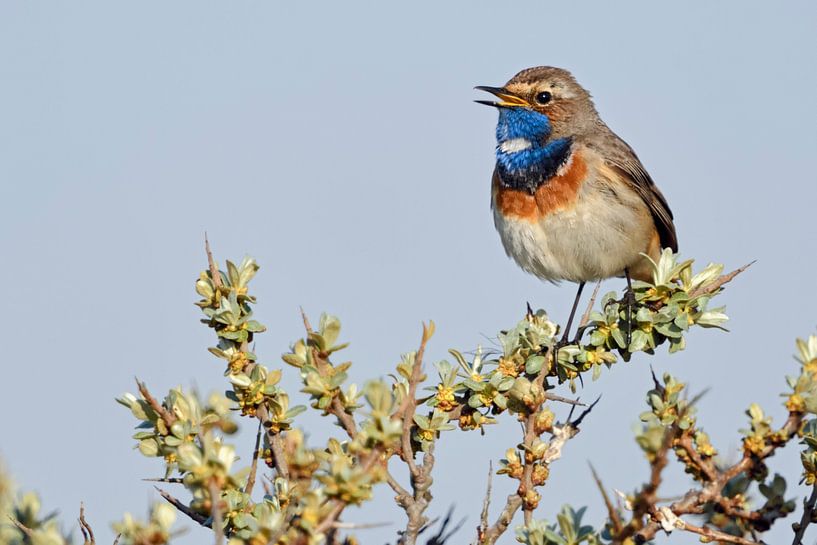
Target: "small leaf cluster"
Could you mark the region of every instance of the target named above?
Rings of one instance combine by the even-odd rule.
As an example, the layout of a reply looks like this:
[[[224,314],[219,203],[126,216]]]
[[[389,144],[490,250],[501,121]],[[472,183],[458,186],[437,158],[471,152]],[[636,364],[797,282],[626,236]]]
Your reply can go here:
[[[720,327],[727,320],[722,308],[708,310],[709,301],[720,291],[719,287],[707,289],[717,280],[723,269],[721,265],[711,264],[695,275],[692,271],[692,260],[680,262],[675,254],[667,249],[654,266],[654,283],[636,282],[634,286],[635,302],[630,309],[624,299],[618,300],[614,293],[608,293],[601,299],[601,309],[591,312],[579,338],[587,338],[587,342],[577,341],[556,349],[558,328],[543,310],[528,314],[514,328],[500,332],[497,338],[501,351],[494,357],[485,356],[479,349],[470,363],[459,351],[450,351],[458,364],[459,370],[445,362],[438,365],[439,381],[428,404],[457,416],[461,429],[482,429],[484,425],[494,423],[495,416],[508,409],[512,414],[523,415],[541,405],[546,390],[535,381],[541,373],[569,383],[574,390],[578,375],[590,370],[594,379],[598,377],[602,367],[614,365],[620,355],[626,360],[636,351],[652,353],[657,346],[668,341],[671,352],[684,348],[684,335],[691,326]]]
[[[177,511],[171,506],[164,503],[156,503],[151,508],[148,520],[143,522],[133,517],[130,513],[126,513],[122,521],[117,522],[112,525],[115,532],[119,535],[118,543],[122,545],[163,545],[169,543],[172,536],[171,528],[177,518]]]
[[[817,412],[817,336],[813,335],[806,340],[797,339],[797,353],[795,357],[801,366],[801,374],[797,377],[787,377],[788,384],[792,390],[786,401],[786,408],[792,413],[809,415],[801,430],[802,442],[805,448],[801,455],[801,460],[803,467],[803,478],[807,485],[817,485],[817,420],[813,417]]]
[[[202,310],[206,317],[202,322],[213,328],[220,339],[224,339],[238,343],[251,342],[254,333],[265,331],[264,326],[251,318],[252,314],[250,304],[255,302],[255,298],[248,293],[248,284],[260,268],[252,258],[246,257],[238,266],[227,260],[227,274],[225,275],[219,271],[217,280],[210,271],[202,272],[196,284],[196,291],[202,298],[197,304]]]
[[[710,300],[720,292],[722,267],[714,264],[694,274],[691,260],[681,261],[668,250],[654,264],[653,283],[635,282],[633,296],[604,295],[599,310],[588,313],[573,341],[558,343],[559,328],[544,311],[529,312],[512,328],[498,333],[498,351],[485,353],[480,347],[468,357],[458,350],[449,350],[455,364],[443,360],[436,364],[437,375],[424,398],[414,399],[416,387],[426,381],[416,351],[402,355],[390,380],[371,380],[361,388],[347,383],[351,362],[333,363],[333,359],[349,344],[340,341],[341,321],[332,315],[322,315],[314,331],[304,318],[307,333],[282,356],[284,362],[298,370],[312,409],[334,418],[347,435],[343,440],[331,438],[323,446],[310,447],[294,419],[305,407],[291,407],[288,394],[280,385],[282,372],[262,365],[248,346],[265,327],[251,317],[254,299],[247,286],[259,268],[249,257],[238,265],[228,262],[226,274],[215,267],[201,274],[196,286],[205,323],[215,331],[219,343],[209,351],[225,362],[225,375],[232,387],[225,398],[204,405],[180,390],[173,390],[159,405],[149,397],[126,395],[121,400],[141,422],[136,438],[144,455],[164,457],[168,475],[175,469],[192,497],[189,508],[205,517],[219,511],[230,545],[274,543],[320,543],[324,538],[327,518],[337,517],[338,508],[370,501],[374,486],[386,479],[386,464],[393,455],[408,461],[420,452],[431,453],[442,433],[456,429],[483,431],[504,413],[523,424],[524,440],[507,451],[498,471],[519,482],[518,493],[527,516],[541,500],[537,489],[548,480],[551,462],[561,456],[562,447],[578,430],[578,421],[557,425],[555,414],[546,403],[557,381],[575,388],[577,378],[589,371],[595,379],[602,369],[639,351],[651,354],[664,343],[671,353],[685,348],[685,336],[692,326],[720,328],[727,319],[722,308],[709,309]],[[757,457],[761,471],[735,478],[721,496],[702,507],[708,525],[736,535],[763,530],[792,510],[792,501],[785,499],[785,481],[777,475],[766,483],[765,458],[767,446],[785,443],[790,437],[773,427],[759,406],[749,408],[750,426],[744,433],[744,452]],[[684,398],[685,385],[667,373],[646,396],[649,410],[641,415],[642,422],[637,441],[653,463],[662,449],[670,448],[696,480],[707,481],[715,471],[717,453],[705,432],[697,426],[694,404]],[[236,426],[229,418],[230,410],[259,420],[264,429],[260,458],[278,474],[269,481],[262,499],[255,502],[248,490],[248,468],[234,470],[236,452],[222,437]],[[565,506],[554,524],[533,520],[517,531],[517,541],[531,545],[601,545],[602,535],[582,522],[584,511]],[[786,405],[791,413],[813,413],[817,405],[817,340],[799,344],[802,376],[791,380]],[[817,422],[811,421],[803,429],[805,479],[817,480]],[[752,481],[766,501],[747,518],[728,511],[748,512]],[[416,489],[418,495],[431,499],[426,489]],[[672,443],[664,444],[670,430]]]
[[[341,387],[348,377],[347,371],[351,366],[351,361],[335,365],[330,362],[330,357],[335,353],[347,347],[348,343],[336,344],[341,332],[340,320],[333,315],[321,314],[317,331],[309,331],[306,338],[298,340],[292,347],[290,352],[282,356],[283,361],[299,369],[304,386],[302,392],[309,394],[314,408],[322,410],[326,415],[333,399],[339,400],[344,410],[350,412],[359,407],[357,403],[359,395],[357,388],[354,384],[348,392],[343,392]]]
[[[202,404],[195,392],[185,392],[180,388],[173,388],[161,403],[165,417],[141,395],[137,398],[134,394],[126,393],[115,401],[128,408],[136,419],[140,421],[133,437],[138,441],[137,446],[140,452],[147,457],[163,457],[166,464],[166,477],[178,466],[178,450],[181,446],[193,443],[200,434],[215,428],[226,434],[233,434],[238,428],[231,415],[229,401],[222,396],[214,394],[210,396],[206,404]]]
[[[226,393],[227,397],[237,403],[242,415],[255,417],[260,408],[264,413],[265,426],[274,428],[274,432],[289,429],[293,418],[302,411],[303,407],[290,407],[289,395],[278,386],[281,376],[281,371],[270,371],[257,361],[256,355],[247,348],[255,335],[267,329],[253,318],[251,304],[257,300],[249,292],[249,283],[260,267],[252,258],[246,257],[238,266],[228,260],[226,274],[218,270],[216,279],[211,271],[202,272],[196,284],[196,292],[204,298],[197,303],[207,317],[201,321],[214,329],[219,340],[218,345],[209,349],[212,354],[226,362],[225,374],[232,385],[232,391]]]
[[[602,545],[600,534],[591,526],[582,524],[582,519],[587,508],[582,508],[576,511],[570,505],[564,505],[557,516],[557,523],[551,524],[541,520],[533,520],[530,524],[519,527],[516,531],[517,541],[525,545],[579,545],[583,543],[590,545]]]
[[[601,301],[602,310],[591,312],[588,330],[589,344],[576,352],[577,369],[582,371],[592,368],[596,378],[600,370],[598,364],[611,364],[617,360],[614,351],[627,360],[636,352],[652,353],[660,344],[669,343],[669,353],[677,352],[685,347],[685,335],[692,326],[721,328],[728,319],[722,308],[708,309],[709,301],[720,291],[707,289],[723,273],[723,265],[709,264],[700,272],[693,274],[692,270],[693,260],[678,261],[678,256],[665,248],[657,262],[653,262],[653,282],[633,281],[635,304],[630,304],[624,299],[618,300],[613,292],[606,294]]]
[[[37,545],[68,545],[70,541],[69,537],[64,535],[60,530],[56,518],[56,511],[46,515],[41,514],[42,507],[40,497],[34,492],[18,493],[12,480],[0,466],[0,543],[7,545],[25,545],[31,543]],[[17,521],[31,531],[31,539],[27,535],[11,521]]]

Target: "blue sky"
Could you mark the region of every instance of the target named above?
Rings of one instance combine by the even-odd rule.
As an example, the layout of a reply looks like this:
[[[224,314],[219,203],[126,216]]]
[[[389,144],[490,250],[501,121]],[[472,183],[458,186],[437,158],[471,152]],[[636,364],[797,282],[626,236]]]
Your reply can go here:
[[[721,452],[735,454],[747,405],[757,401],[779,420],[785,374],[795,374],[793,337],[815,333],[814,230],[817,71],[815,67],[817,4],[809,2],[623,3],[375,2],[7,2],[0,3],[0,162],[0,284],[6,287],[0,321],[3,379],[0,383],[0,455],[22,486],[42,492],[46,509],[59,508],[70,521],[82,499],[103,543],[111,535],[106,523],[127,511],[143,514],[154,492],[141,478],[158,475],[159,465],[131,450],[132,418],[112,398],[132,389],[135,373],[157,393],[179,384],[222,391],[221,365],[204,350],[213,340],[198,320],[193,283],[204,262],[202,239],[206,229],[219,258],[256,257],[262,268],[255,282],[259,318],[270,330],[258,338],[257,353],[271,366],[301,333],[299,305],[315,318],[324,310],[342,317],[354,381],[390,373],[400,354],[417,346],[422,319],[438,323],[429,359],[445,359],[449,346],[469,350],[520,319],[526,300],[563,320],[572,301],[574,287],[546,285],[518,270],[503,254],[488,207],[495,112],[474,104],[474,85],[500,85],[521,68],[543,64],[566,67],[592,92],[604,120],[633,146],[673,206],[682,255],[735,267],[756,259],[757,263],[724,293],[732,332],[694,331],[684,353],[634,359],[586,387],[583,398],[604,392],[602,403],[553,468],[538,515],[552,520],[561,503],[590,504],[590,517],[600,522],[602,509],[586,465],[591,460],[609,487],[629,490],[646,478],[647,470],[630,432],[644,406],[650,365],[712,392],[700,402],[700,420]],[[517,428],[507,421],[484,436],[457,434],[443,438],[432,513],[442,514],[451,504],[475,526],[488,462],[516,443]],[[383,487],[374,506],[349,513],[349,520],[402,522],[401,513],[388,508],[390,491]],[[796,446],[775,457],[772,466],[796,481],[799,464]],[[304,416],[316,442],[334,431],[327,420]],[[683,474],[670,472],[666,496],[686,490]],[[391,528],[360,535],[367,543],[393,539]],[[511,490],[509,481],[495,480],[495,502]],[[769,538],[774,543],[790,535],[785,522]],[[200,542],[201,532],[192,528],[180,543]],[[284,382],[295,393],[298,377],[289,371]],[[671,543],[696,543],[692,536],[674,536]]]

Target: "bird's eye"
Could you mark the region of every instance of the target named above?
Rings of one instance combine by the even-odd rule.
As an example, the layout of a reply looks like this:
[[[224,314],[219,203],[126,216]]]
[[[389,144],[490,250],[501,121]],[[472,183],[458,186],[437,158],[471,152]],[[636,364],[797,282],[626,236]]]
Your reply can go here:
[[[542,105],[546,104],[552,99],[552,95],[550,92],[544,91],[543,92],[537,93],[535,97],[536,102]]]

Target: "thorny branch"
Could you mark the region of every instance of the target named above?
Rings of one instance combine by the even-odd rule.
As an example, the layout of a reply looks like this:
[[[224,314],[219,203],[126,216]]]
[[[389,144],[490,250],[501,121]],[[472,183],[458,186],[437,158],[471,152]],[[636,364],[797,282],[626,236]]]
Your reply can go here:
[[[622,538],[632,536],[642,528],[644,515],[649,513],[653,518],[649,528],[653,536],[659,524],[655,521],[655,507],[657,490],[661,482],[661,474],[667,463],[667,454],[675,439],[677,431],[669,428],[662,446],[652,465],[651,477],[649,482],[638,495],[634,507],[635,512],[632,521],[622,527],[622,522],[612,519],[612,524],[619,527],[619,534]],[[532,518],[532,513],[537,496],[526,498],[526,494],[533,491],[531,480],[532,466],[526,462],[518,494],[509,496],[505,506],[495,524],[484,532],[482,543],[490,544],[495,542],[510,524],[517,510],[522,507],[525,514],[525,523],[528,524]],[[720,277],[690,293],[690,297],[716,293],[723,286],[749,267],[750,263]],[[572,342],[577,342],[588,323],[601,284],[597,284],[592,295],[587,309],[583,315],[577,330],[576,339]],[[524,444],[529,446],[536,436],[532,429],[533,417],[535,410],[524,421]],[[702,469],[711,477],[713,465],[704,462]],[[544,385],[544,373],[540,373],[535,382],[540,386]],[[655,310],[664,305],[655,304]],[[702,532],[707,532],[711,529],[701,529]],[[695,531],[693,527],[688,531]],[[617,543],[623,542],[617,539]]]
[[[385,463],[382,468],[384,478],[397,495],[397,503],[406,511],[408,519],[407,525],[401,539],[401,543],[413,545],[423,526],[427,523],[427,519],[423,514],[431,499],[429,491],[431,480],[430,476],[434,462],[433,452],[428,452],[424,454],[422,463],[418,466],[415,461],[411,444],[411,431],[414,424],[413,417],[417,407],[417,388],[424,378],[422,371],[423,358],[426,346],[434,331],[433,322],[423,326],[423,333],[420,345],[416,353],[408,383],[408,391],[392,417],[403,421],[399,455],[409,468],[412,492],[410,492],[401,485],[388,470]],[[335,396],[329,404],[328,412],[336,417],[338,422],[350,438],[354,439],[359,432],[352,416],[345,408],[339,396]],[[327,517],[321,522],[316,531],[322,533],[336,527],[336,522],[347,505],[342,502],[336,501]],[[375,464],[384,462],[384,453],[381,449],[374,449],[366,460],[361,462],[364,467],[373,468]],[[328,369],[329,364],[326,360],[326,356],[313,347],[313,356],[319,369]],[[301,309],[303,324],[308,335],[314,332],[305,312]]]
[[[615,538],[614,543],[624,543],[626,538],[632,537],[636,543],[644,543],[653,539],[662,526],[662,522],[666,517],[662,513],[669,513],[680,521],[678,528],[698,534],[716,541],[749,545],[755,542],[728,534],[707,526],[698,527],[679,519],[684,515],[694,515],[703,513],[707,504],[729,505],[729,499],[723,496],[724,488],[731,479],[743,473],[749,473],[797,433],[805,414],[798,412],[790,412],[789,417],[777,433],[781,440],[775,444],[769,444],[760,453],[745,452],[741,460],[725,470],[719,470],[706,461],[698,467],[705,476],[705,484],[699,489],[689,490],[684,497],[668,506],[658,508],[655,492],[660,481],[660,473],[666,463],[666,450],[652,462],[652,481],[638,494],[634,503],[633,518]],[[673,427],[667,431],[673,443],[680,442],[683,449],[683,436],[679,439],[679,430]],[[751,513],[732,510],[744,518],[752,518]],[[647,514],[648,520],[645,525],[640,519]],[[693,464],[701,463],[700,458],[693,458]]]
[[[795,534],[792,545],[802,545],[802,540],[807,527],[815,515],[815,509],[817,509],[817,484],[812,485],[812,492],[808,499],[804,500],[804,511],[800,521],[794,524]]]
[[[674,425],[667,428],[662,445],[651,464],[650,480],[636,496],[633,506],[633,518],[625,524],[591,465],[591,470],[601,493],[610,518],[614,543],[622,543],[629,538],[639,543],[652,539],[661,528],[667,531],[676,528],[697,534],[709,540],[746,545],[754,543],[741,537],[733,536],[706,525],[697,526],[680,519],[681,515],[702,514],[705,505],[716,503],[727,513],[749,520],[756,518],[756,514],[742,510],[722,495],[724,486],[735,476],[748,471],[774,453],[778,445],[771,445],[760,454],[748,455],[726,470],[719,470],[711,459],[702,457],[696,449],[692,435]],[[379,465],[385,480],[397,494],[397,502],[407,513],[408,521],[400,539],[401,545],[415,545],[418,537],[429,524],[425,513],[431,500],[431,473],[435,462],[433,441],[418,463],[412,440],[415,413],[419,403],[426,401],[417,397],[417,389],[425,379],[422,366],[426,345],[435,330],[432,322],[423,326],[423,335],[409,374],[405,394],[392,418],[402,421],[400,444],[394,451],[375,448],[366,455],[357,454],[357,461],[367,472]],[[518,511],[522,509],[526,526],[530,524],[539,501],[536,489],[543,481],[533,479],[536,460],[546,466],[560,457],[565,443],[579,432],[579,426],[598,401],[591,404],[576,420],[570,420],[575,406],[586,406],[579,401],[549,393],[547,389],[547,375],[554,365],[552,350],[547,363],[532,381],[539,392],[534,402],[528,405],[522,421],[524,434],[522,446],[527,453],[544,432],[537,426],[536,418],[548,400],[566,403],[574,406],[564,424],[547,428],[551,434],[544,457],[524,459],[518,490],[510,495],[494,523],[489,525],[492,467],[489,471],[487,491],[477,529],[479,544],[494,544],[507,529]],[[693,490],[669,506],[659,506],[658,491],[670,448],[682,449],[701,474],[703,485],[700,490]],[[251,495],[255,481],[262,429],[266,435],[278,475],[289,480],[289,472],[281,434],[276,430],[266,407],[262,404],[256,410],[259,426],[250,474],[244,491]],[[197,513],[163,490],[157,488],[164,499],[197,523],[215,529],[217,545],[224,542],[222,502],[218,487],[210,485],[210,495],[212,503],[210,517]],[[336,542],[335,530],[349,526],[339,520],[348,502],[333,498],[324,505],[329,511],[315,526],[314,534],[326,534],[329,542]],[[326,409],[351,439],[358,436],[358,426],[351,411],[345,407],[342,394],[334,395]],[[411,485],[408,491],[388,471],[387,462],[392,455],[398,456],[408,467]],[[177,418],[150,395],[145,385],[137,380],[138,387],[145,400],[169,428]],[[690,293],[690,297],[717,292],[721,287],[747,268],[750,264],[722,276]],[[225,290],[223,277],[217,266],[205,236],[205,244],[210,275],[217,294],[221,296]],[[577,330],[577,340],[588,323],[599,289],[597,284]],[[803,416],[792,413],[781,431],[787,438],[795,434]],[[313,346],[313,355],[319,371],[331,367],[328,354]],[[93,534],[80,511],[80,523],[87,543],[93,544]],[[806,504],[808,514],[814,511],[817,495],[817,487]],[[314,333],[302,309],[303,322],[308,334]],[[249,359],[242,372],[249,373],[255,364]],[[808,521],[805,515],[798,534],[801,538]],[[239,348],[246,353],[248,349],[246,340]],[[651,308],[660,308],[662,303],[654,303]]]
[[[281,477],[285,479],[289,479],[289,471],[284,452],[281,435],[274,426],[267,408],[263,403],[256,408],[256,416],[263,427],[272,454],[273,460],[276,470]],[[216,292],[220,294],[223,289],[223,283],[221,275],[210,248],[206,235],[205,236],[205,247],[209,270]],[[255,365],[252,361],[248,360],[242,372],[249,374]],[[246,341],[240,345],[240,349],[243,353],[248,351],[248,347]]]
[[[346,411],[339,397],[335,395],[328,408],[328,412],[336,417],[340,425],[346,432],[350,439],[355,439],[358,433],[357,426],[351,414]],[[411,493],[403,487],[399,483],[389,471],[387,465],[383,463],[384,478],[397,495],[399,504],[404,505],[411,501]],[[375,449],[370,458],[363,462],[364,467],[371,467],[385,454],[379,449]],[[313,349],[313,356],[319,363],[319,368],[327,368],[328,364],[324,355]],[[301,307],[301,314],[304,327],[308,335],[314,332],[307,315]],[[343,508],[336,505],[330,514],[334,516],[333,520],[340,516]],[[326,530],[333,526],[326,525]],[[337,523],[333,527],[338,528]]]
[[[491,545],[506,531],[520,507],[523,509],[525,524],[530,524],[533,512],[539,502],[539,496],[535,489],[533,482],[534,461],[525,457],[523,472],[517,492],[509,496],[501,513],[493,525],[484,529],[480,527],[480,544]],[[598,401],[598,399],[583,411],[576,420],[571,421],[573,409],[581,403],[575,402],[566,423],[562,426],[553,426],[553,436],[549,443],[542,461],[546,466],[560,457],[565,443],[579,432],[579,426],[583,420],[592,410]],[[523,422],[524,437],[522,445],[527,451],[533,446],[534,440],[539,437],[535,423],[537,414],[543,407],[548,397],[542,396],[529,411]],[[546,386],[546,376],[549,368],[545,365],[535,379],[534,384],[544,392]]]
[[[418,466],[415,461],[411,443],[411,431],[414,424],[413,418],[416,410],[418,401],[416,396],[417,388],[424,378],[422,370],[423,359],[427,343],[430,339],[434,332],[434,323],[430,321],[429,325],[423,324],[423,331],[420,345],[415,355],[408,385],[408,391],[401,404],[395,413],[395,417],[402,418],[403,424],[401,447],[401,458],[407,465],[409,470],[412,493],[405,495],[399,494],[397,500],[408,516],[407,524],[399,542],[404,545],[414,545],[421,530],[428,521],[424,514],[432,498],[430,491],[432,482],[431,475],[435,461],[432,444],[428,451],[423,454],[422,463]]]
[[[192,520],[202,526],[210,528],[212,526],[208,521],[208,517],[200,514],[191,509],[182,502],[164,490],[158,487],[155,487],[161,496],[169,503],[178,510],[187,516]]]

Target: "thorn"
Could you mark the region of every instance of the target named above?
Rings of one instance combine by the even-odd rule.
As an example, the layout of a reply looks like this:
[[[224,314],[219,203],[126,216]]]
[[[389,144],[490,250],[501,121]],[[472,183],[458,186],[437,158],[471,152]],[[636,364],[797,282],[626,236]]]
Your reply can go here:
[[[601,399],[601,394],[599,397],[583,411],[575,421],[570,424],[576,429],[587,415],[588,415]]]

